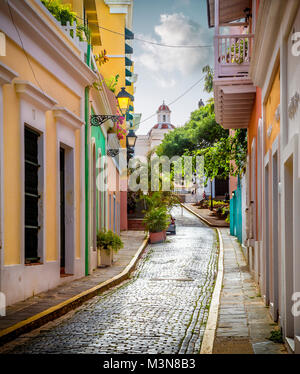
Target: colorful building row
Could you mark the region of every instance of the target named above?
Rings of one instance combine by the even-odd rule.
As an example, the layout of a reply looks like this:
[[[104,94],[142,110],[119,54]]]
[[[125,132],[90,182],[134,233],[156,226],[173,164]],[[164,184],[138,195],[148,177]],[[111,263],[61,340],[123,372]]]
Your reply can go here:
[[[300,262],[300,202],[299,133],[300,129],[299,94],[300,81],[299,58],[300,6],[299,0],[233,0],[229,1],[217,0],[208,0],[209,25],[215,28],[215,64],[214,93],[216,104],[216,116],[219,123],[226,129],[248,128],[248,154],[247,171],[243,178],[244,199],[240,199],[239,206],[240,214],[239,225],[242,229],[242,233],[239,237],[252,274],[258,284],[265,302],[274,321],[279,323],[289,352],[300,353],[300,317],[296,307],[299,302],[300,280],[299,272]],[[226,26],[225,32],[220,31]]]
[[[118,234],[127,227],[127,215],[122,213],[127,203],[127,188],[121,188],[121,182],[126,185],[126,180],[120,169],[120,156],[106,157],[110,150],[126,149],[126,132],[133,114],[133,83],[126,80],[127,65],[132,49],[126,51],[126,39],[133,38],[132,27],[132,16],[133,0],[114,1],[102,0],[87,1],[83,0],[61,1],[69,4],[76,15],[76,22],[65,24],[56,19],[40,0],[0,0],[0,31],[5,37],[5,54],[0,57],[0,267],[0,291],[6,295],[6,301],[9,305],[91,273],[100,265],[97,250],[96,234],[98,230],[112,230]],[[124,86],[131,100],[126,122],[119,118],[119,125],[115,122],[120,113],[115,97]],[[92,117],[107,115],[109,119],[98,126],[92,126]],[[119,74],[116,87],[109,87],[109,80]],[[101,55],[110,55],[104,64]],[[112,31],[119,32],[118,39]],[[128,69],[134,75],[133,66]]]

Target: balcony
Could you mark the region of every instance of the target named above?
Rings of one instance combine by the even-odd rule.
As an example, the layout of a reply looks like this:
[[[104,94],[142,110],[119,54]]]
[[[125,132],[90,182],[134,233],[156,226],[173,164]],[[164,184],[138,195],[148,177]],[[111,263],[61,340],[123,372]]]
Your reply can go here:
[[[216,121],[226,129],[248,128],[249,123],[256,94],[256,90],[249,76],[249,71],[254,41],[254,35],[248,32],[252,27],[249,20],[245,16],[245,8],[246,2],[243,0],[208,0],[208,10],[209,26],[215,26],[214,49],[215,55],[214,78],[214,90]],[[219,32],[221,27],[226,27],[227,34]],[[213,13],[214,17],[214,23],[210,17]]]
[[[248,74],[251,60],[251,54],[253,43],[253,35],[249,34],[243,34],[239,35],[235,34],[233,35],[216,35],[215,39],[216,45],[216,50],[214,86],[215,105],[216,115],[216,121],[222,125],[226,129],[246,128],[248,127],[255,98],[256,90]]]
[[[235,34],[233,35],[216,35],[216,53],[217,59],[215,69],[216,77],[220,78],[225,77],[232,77],[237,78],[241,77],[248,78],[248,74],[250,65],[253,42],[254,35],[250,34]]]

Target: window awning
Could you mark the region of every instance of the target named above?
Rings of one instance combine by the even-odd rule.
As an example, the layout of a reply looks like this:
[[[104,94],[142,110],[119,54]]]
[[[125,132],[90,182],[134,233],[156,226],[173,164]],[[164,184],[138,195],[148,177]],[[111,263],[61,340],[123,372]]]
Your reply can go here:
[[[132,66],[133,64],[131,60],[127,57],[125,57],[125,66],[127,67],[128,66]]]
[[[126,28],[125,29],[125,40],[130,40],[134,39],[134,33],[130,30]]]
[[[133,52],[133,48],[126,43],[125,44],[125,54],[132,54]]]

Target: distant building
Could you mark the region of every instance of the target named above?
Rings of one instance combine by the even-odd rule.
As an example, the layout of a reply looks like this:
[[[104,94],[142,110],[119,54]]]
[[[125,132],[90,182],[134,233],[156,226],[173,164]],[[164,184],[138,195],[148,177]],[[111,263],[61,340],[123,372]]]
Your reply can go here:
[[[157,113],[157,122],[146,135],[139,135],[136,142],[135,149],[135,157],[146,157],[149,151],[160,145],[164,138],[164,135],[175,128],[175,126],[171,124],[171,112],[168,106],[164,103],[158,108]]]

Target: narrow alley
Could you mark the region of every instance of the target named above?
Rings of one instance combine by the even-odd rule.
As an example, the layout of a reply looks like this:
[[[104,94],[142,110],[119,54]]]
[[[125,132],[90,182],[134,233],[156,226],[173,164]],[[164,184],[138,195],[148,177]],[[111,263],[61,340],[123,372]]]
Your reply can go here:
[[[199,353],[212,295],[214,280],[217,270],[218,249],[215,230],[204,226],[199,219],[181,208],[175,208],[177,232],[176,236],[170,235],[164,244],[149,245],[136,271],[130,280],[104,295],[98,296],[56,322],[54,327],[43,326],[37,334],[24,335],[13,342],[14,346],[9,353],[136,353]]]

